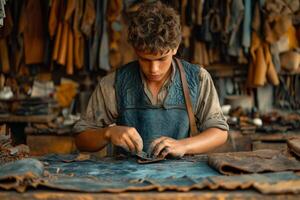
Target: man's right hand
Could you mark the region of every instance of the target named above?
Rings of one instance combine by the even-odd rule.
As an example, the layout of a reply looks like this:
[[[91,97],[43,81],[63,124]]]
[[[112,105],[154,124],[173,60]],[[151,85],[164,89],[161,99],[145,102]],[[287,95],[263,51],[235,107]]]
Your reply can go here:
[[[135,154],[136,153],[141,152],[143,148],[143,141],[140,135],[135,128],[131,127],[123,126],[111,126],[113,127],[109,127],[107,131],[107,136],[111,142],[113,144],[117,146],[121,147],[130,152]]]

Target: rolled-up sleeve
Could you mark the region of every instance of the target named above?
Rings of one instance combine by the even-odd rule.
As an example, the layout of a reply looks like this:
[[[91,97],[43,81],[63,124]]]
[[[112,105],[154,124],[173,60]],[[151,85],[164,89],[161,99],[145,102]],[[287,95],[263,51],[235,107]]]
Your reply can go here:
[[[199,94],[198,100],[196,108],[196,121],[198,129],[201,131],[205,130],[209,128],[219,128],[223,130],[229,130],[229,127],[223,114],[220,105],[218,95],[215,88],[213,81],[209,73],[203,68],[201,68],[199,75],[200,79],[200,83]]]
[[[114,84],[114,74],[110,74],[102,79],[97,86],[90,98],[85,113],[81,114],[81,119],[74,125],[73,130],[74,133],[79,133],[88,129],[94,129],[103,128],[115,123],[116,115],[117,115],[116,110],[116,104]]]

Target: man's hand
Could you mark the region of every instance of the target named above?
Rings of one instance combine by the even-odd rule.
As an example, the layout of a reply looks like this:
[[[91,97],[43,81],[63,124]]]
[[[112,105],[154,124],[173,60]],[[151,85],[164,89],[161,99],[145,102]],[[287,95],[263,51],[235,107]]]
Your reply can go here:
[[[131,127],[123,126],[112,126],[114,127],[110,127],[107,132],[108,137],[112,144],[123,148],[128,151],[132,153],[137,153],[142,151],[143,147],[143,141],[140,135],[135,128]]]
[[[149,148],[149,153],[156,157],[158,156],[165,157],[168,155],[170,155],[174,157],[182,157],[185,155],[186,151],[185,145],[179,140],[173,139],[174,138],[164,137],[164,136],[154,140],[151,144]]]

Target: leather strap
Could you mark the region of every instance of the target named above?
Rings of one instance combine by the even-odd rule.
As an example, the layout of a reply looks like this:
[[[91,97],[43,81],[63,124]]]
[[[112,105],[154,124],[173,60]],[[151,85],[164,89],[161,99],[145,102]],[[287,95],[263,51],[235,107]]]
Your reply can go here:
[[[186,78],[184,69],[182,64],[180,60],[179,59],[174,57],[174,59],[179,69],[181,80],[182,83],[184,96],[185,100],[186,108],[188,113],[190,129],[189,132],[189,137],[194,136],[198,133],[194,115],[192,106],[190,94],[187,81]]]

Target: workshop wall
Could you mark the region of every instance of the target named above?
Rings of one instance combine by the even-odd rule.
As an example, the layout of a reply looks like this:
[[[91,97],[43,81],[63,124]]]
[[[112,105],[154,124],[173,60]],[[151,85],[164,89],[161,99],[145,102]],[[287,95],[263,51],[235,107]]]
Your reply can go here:
[[[36,155],[48,153],[71,153],[75,148],[71,126],[79,118],[70,114],[83,112],[93,89],[102,76],[136,58],[133,49],[127,42],[126,21],[131,12],[135,11],[140,1],[133,0],[0,0],[0,119],[11,126],[4,131],[13,133],[12,140],[14,144],[26,143],[30,146],[31,154]],[[278,114],[264,114],[258,113],[271,110],[274,106],[286,111],[299,111],[300,107],[300,4],[299,0],[163,0],[161,1],[174,7],[180,15],[182,24],[182,41],[177,56],[204,67],[211,73],[219,95],[221,104],[236,105],[231,113],[226,113],[231,129],[236,129],[240,132],[230,133],[230,144],[219,149],[220,152],[233,151],[246,151],[266,145],[259,140],[253,148],[250,137],[258,130],[266,132],[299,129],[299,116],[282,117]],[[264,121],[264,126],[255,126],[253,119]],[[3,144],[11,143],[10,138],[3,134]],[[22,149],[20,156],[27,155],[29,151]],[[45,114],[45,118],[30,116]],[[282,142],[283,138],[276,138]],[[272,123],[280,126],[274,127]]]
[[[207,68],[217,81],[225,69],[224,65],[228,66],[232,71],[224,77],[221,76],[220,80],[229,79],[234,80],[226,86],[216,83],[222,101],[228,95],[252,95],[255,99],[255,105],[261,109],[272,107],[273,98],[276,106],[284,108],[299,109],[299,76],[293,79],[293,84],[288,83],[287,78],[283,78],[282,72],[289,74],[299,74],[300,55],[299,50],[300,21],[299,0],[284,1],[280,0],[256,0],[252,1],[238,0],[209,0],[204,1],[192,0],[163,0],[163,2],[172,6],[178,11],[181,17],[183,38],[178,56]],[[126,19],[129,13],[136,9],[138,1],[106,0],[101,1],[91,0],[21,0],[17,1],[7,0],[1,0],[0,11],[0,63],[2,75],[1,90],[5,86],[10,86],[14,95],[30,96],[34,83],[40,73],[50,73],[50,77],[46,78],[47,81],[54,81],[54,85],[60,85],[62,76],[70,78],[79,84],[78,89],[82,91],[88,89],[92,89],[97,82],[98,78],[135,58],[133,50],[126,41]],[[270,83],[280,89],[271,89],[270,95],[261,99],[253,91]],[[280,102],[273,97],[275,91],[279,94]],[[268,101],[268,107],[261,105],[259,101]],[[288,84],[290,91],[284,89],[283,84]],[[221,92],[228,91],[229,86],[235,89],[231,92]],[[77,101],[88,97],[78,97]],[[72,99],[76,95],[71,95],[67,97]],[[77,110],[84,110],[84,105]],[[57,98],[59,102],[65,98]],[[286,99],[290,94],[292,98]],[[69,103],[60,105],[71,105]]]

